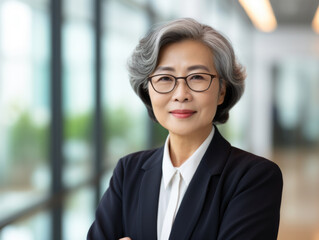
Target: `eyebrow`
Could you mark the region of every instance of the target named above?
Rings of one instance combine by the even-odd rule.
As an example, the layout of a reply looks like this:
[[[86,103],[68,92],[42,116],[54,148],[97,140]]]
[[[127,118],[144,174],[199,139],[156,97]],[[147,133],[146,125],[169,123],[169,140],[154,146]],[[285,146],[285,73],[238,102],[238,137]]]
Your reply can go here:
[[[189,71],[198,70],[196,69],[204,70],[208,72],[210,72],[210,70],[204,65],[193,65],[195,66],[191,66],[186,69]]]
[[[199,70],[197,69],[201,70],[204,70],[208,72],[210,72],[210,70],[204,65],[194,65],[187,68],[188,71]],[[156,71],[168,71],[172,72],[176,70],[172,67],[166,66],[160,66],[156,68]]]
[[[175,69],[172,67],[164,66],[161,66],[157,67],[155,71],[169,71],[173,72]]]

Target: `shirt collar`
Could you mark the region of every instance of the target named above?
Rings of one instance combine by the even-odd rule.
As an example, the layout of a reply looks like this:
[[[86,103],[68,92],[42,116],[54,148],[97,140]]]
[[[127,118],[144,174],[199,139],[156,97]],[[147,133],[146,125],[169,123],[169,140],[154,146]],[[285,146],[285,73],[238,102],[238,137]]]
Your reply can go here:
[[[214,125],[209,135],[205,140],[198,148],[180,167],[176,168],[172,164],[169,152],[169,134],[166,139],[164,147],[163,159],[162,168],[163,177],[165,189],[166,189],[173,177],[176,171],[179,171],[182,177],[182,178],[186,184],[188,186],[198,166],[208,147],[213,137],[215,129]]]
[[[164,149],[163,157],[162,170],[164,183],[165,189],[166,189],[170,182],[176,171],[176,169],[172,164],[169,152],[169,135],[168,135],[165,142]]]

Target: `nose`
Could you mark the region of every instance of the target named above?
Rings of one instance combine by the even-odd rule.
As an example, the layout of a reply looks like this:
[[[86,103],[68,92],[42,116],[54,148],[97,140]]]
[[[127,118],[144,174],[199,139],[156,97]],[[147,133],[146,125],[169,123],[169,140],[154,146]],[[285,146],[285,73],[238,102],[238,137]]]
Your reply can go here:
[[[173,91],[173,96],[172,94],[173,100],[174,101],[185,102],[190,101],[192,100],[192,96],[191,91],[187,85],[185,80],[183,79],[178,79],[176,85],[175,89]]]

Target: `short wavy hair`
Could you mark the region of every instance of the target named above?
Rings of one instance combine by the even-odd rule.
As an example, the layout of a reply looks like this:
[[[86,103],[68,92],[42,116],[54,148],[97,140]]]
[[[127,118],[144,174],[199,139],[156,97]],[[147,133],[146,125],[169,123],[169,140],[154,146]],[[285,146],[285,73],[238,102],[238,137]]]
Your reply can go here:
[[[153,111],[148,89],[148,78],[154,71],[158,64],[158,59],[161,48],[167,44],[179,42],[185,40],[193,40],[200,41],[211,49],[214,64],[219,77],[219,81],[224,83],[226,87],[226,95],[223,103],[217,107],[216,114],[212,123],[225,123],[229,117],[229,110],[235,105],[242,95],[244,90],[244,81],[246,77],[245,71],[241,64],[237,62],[232,45],[223,35],[208,25],[202,24],[193,19],[187,18],[183,18],[167,22],[169,23],[152,28],[146,36],[140,40],[128,61],[128,69],[130,82],[132,87],[136,93],[141,99],[147,108],[149,116],[155,121],[157,121]]]

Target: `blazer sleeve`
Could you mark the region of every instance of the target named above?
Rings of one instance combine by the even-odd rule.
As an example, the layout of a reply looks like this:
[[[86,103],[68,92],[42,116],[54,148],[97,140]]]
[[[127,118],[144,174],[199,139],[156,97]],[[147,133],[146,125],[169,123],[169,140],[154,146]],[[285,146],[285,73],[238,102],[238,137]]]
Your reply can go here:
[[[123,237],[122,220],[122,192],[123,174],[124,170],[122,161],[120,160],[114,170],[113,175],[110,181],[109,187],[103,196],[98,206],[96,211],[95,220],[90,228],[87,236],[87,240],[109,240],[118,239]]]
[[[242,176],[237,184],[236,189],[227,206],[222,219],[217,240],[251,240],[255,239],[262,240],[273,240],[277,239],[277,236],[279,224],[281,199],[283,183],[281,171],[277,165],[270,161],[266,160],[259,163],[253,167]]]

